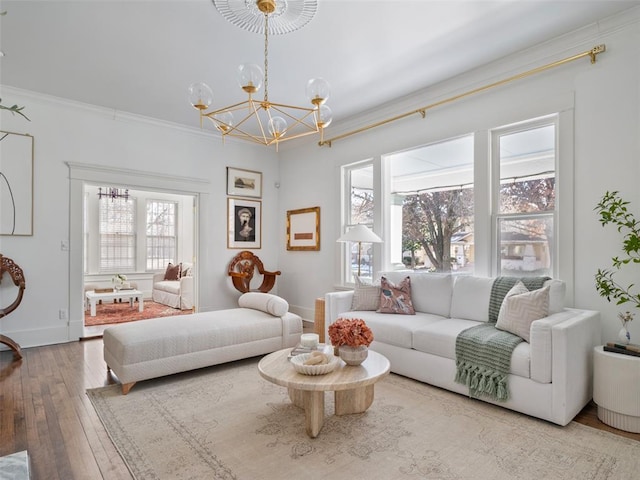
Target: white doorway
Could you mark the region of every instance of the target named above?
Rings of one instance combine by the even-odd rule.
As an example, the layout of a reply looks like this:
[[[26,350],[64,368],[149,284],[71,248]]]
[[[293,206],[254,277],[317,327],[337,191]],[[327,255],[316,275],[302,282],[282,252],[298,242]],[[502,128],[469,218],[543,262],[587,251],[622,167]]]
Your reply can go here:
[[[187,208],[183,215],[191,220],[192,232],[189,249],[192,251],[194,284],[193,290],[194,298],[194,305],[198,306],[200,293],[199,270],[202,261],[206,261],[206,251],[203,251],[203,232],[200,228],[202,217],[207,215],[202,207],[207,205],[210,186],[209,180],[187,177],[173,176],[130,170],[74,163],[68,163],[70,171],[70,201],[69,304],[68,334],[69,340],[76,340],[85,336],[84,327],[85,293],[84,294],[86,257],[85,246],[85,198],[88,186],[109,186],[127,188],[133,191],[175,195],[189,200],[193,207],[190,213]],[[111,275],[105,276],[110,282]],[[147,280],[151,277],[147,271]]]
[[[101,335],[107,325],[141,319],[191,313],[197,309],[193,290],[194,275],[198,270],[196,251],[195,211],[196,197],[192,194],[183,194],[135,188],[129,185],[95,185],[87,182],[84,186],[83,205],[83,289],[84,293],[113,289],[115,279],[122,279],[127,288],[142,293],[132,298],[131,308],[127,308],[129,302],[122,303],[122,299],[111,299],[107,302],[99,302],[97,315],[93,315],[95,308],[85,308],[84,337]],[[152,299],[153,284],[165,273],[169,264],[180,267],[180,273],[189,278],[180,278],[178,284],[185,284],[183,303],[188,303],[189,310],[181,310],[181,306],[160,298]]]

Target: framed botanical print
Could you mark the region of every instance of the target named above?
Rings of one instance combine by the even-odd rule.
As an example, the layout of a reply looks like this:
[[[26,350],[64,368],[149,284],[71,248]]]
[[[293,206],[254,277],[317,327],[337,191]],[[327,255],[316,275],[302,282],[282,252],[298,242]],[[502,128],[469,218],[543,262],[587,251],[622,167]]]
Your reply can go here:
[[[227,167],[227,194],[237,196],[262,198],[262,173],[253,171]]]
[[[251,249],[261,249],[261,201],[250,200],[230,197],[228,200],[228,240],[227,244],[228,248]]]
[[[313,207],[304,209],[287,211],[287,250],[314,251],[320,250],[320,207]]]

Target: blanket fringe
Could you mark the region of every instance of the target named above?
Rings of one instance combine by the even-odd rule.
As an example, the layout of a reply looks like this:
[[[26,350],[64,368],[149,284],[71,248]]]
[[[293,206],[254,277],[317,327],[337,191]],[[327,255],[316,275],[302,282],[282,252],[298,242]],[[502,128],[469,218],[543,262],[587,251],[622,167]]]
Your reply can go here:
[[[458,361],[456,371],[455,382],[465,385],[469,388],[470,396],[477,398],[483,395],[499,401],[508,401],[509,395],[507,385],[507,375],[503,375],[489,369],[479,366],[467,361]]]

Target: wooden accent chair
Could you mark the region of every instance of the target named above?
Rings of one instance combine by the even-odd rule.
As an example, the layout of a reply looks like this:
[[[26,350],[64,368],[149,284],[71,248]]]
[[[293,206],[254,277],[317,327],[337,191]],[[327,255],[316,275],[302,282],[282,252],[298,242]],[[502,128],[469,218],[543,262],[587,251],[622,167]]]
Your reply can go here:
[[[25,288],[25,278],[22,269],[11,259],[0,254],[0,283],[5,272],[7,272],[15,285],[19,288],[17,296],[15,300],[8,307],[4,308],[0,307],[0,319],[6,316],[18,307],[22,300]],[[21,359],[22,357],[20,346],[12,339],[4,335],[0,334],[0,342],[6,345],[14,351],[14,355],[17,359]]]
[[[254,270],[257,268],[259,273],[263,276],[263,281],[256,291],[267,293],[274,287],[277,275],[281,275],[280,271],[271,272],[265,270],[262,261],[250,251],[241,251],[231,261],[228,268],[228,274],[231,278],[235,288],[242,293],[251,292],[250,284],[254,274]]]

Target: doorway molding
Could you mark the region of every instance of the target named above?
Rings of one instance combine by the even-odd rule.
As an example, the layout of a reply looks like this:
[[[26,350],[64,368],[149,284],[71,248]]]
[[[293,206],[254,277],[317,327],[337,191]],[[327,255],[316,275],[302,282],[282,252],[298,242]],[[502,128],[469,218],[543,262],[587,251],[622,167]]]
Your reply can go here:
[[[205,208],[210,190],[210,181],[199,178],[153,173],[137,170],[117,168],[73,162],[65,162],[69,169],[70,188],[69,229],[69,308],[68,340],[73,341],[83,337],[84,333],[83,263],[84,253],[83,228],[83,215],[84,187],[86,183],[101,183],[126,185],[132,188],[146,189],[194,196],[194,250],[197,264],[201,264],[205,253],[202,246],[207,244],[202,237],[205,229],[201,229],[200,225],[206,214]],[[194,294],[197,305],[199,286],[199,269],[196,270]]]

